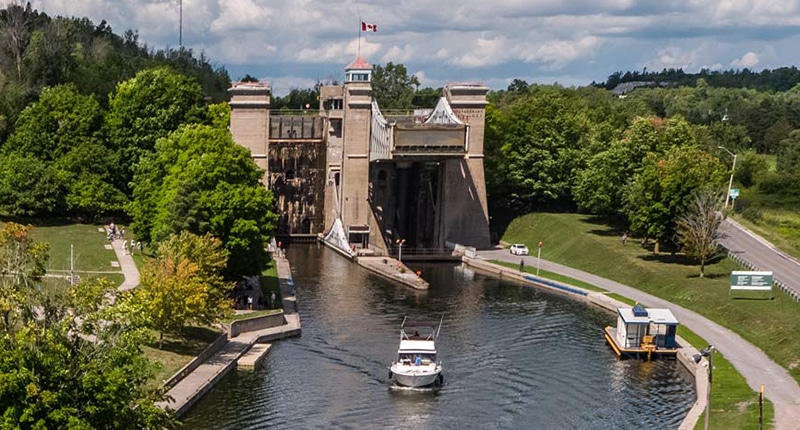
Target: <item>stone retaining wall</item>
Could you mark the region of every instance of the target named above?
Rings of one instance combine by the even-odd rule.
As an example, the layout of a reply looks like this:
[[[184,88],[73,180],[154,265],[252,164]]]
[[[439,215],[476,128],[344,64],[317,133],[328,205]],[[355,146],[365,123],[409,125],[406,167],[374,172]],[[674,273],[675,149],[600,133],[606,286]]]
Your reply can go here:
[[[199,366],[223,347],[227,343],[228,337],[228,333],[222,333],[219,337],[196,357],[177,372],[162,385],[168,390],[175,386],[179,382]]]
[[[229,338],[233,338],[242,333],[261,330],[287,324],[283,312],[275,314],[265,315],[234,321],[230,324],[229,334]]]

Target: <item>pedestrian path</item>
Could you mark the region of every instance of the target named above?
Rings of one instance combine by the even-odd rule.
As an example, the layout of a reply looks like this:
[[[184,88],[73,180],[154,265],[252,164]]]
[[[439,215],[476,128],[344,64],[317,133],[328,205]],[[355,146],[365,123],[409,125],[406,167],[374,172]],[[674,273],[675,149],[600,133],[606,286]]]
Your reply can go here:
[[[110,243],[115,253],[119,267],[124,275],[124,282],[117,288],[120,290],[129,290],[138,286],[140,279],[138,269],[131,255],[129,255],[129,250],[125,250],[122,245],[126,242],[122,239],[113,239]],[[106,232],[108,231],[108,227],[106,225]],[[113,261],[111,266],[114,266]]]
[[[597,286],[639,302],[649,307],[669,308],[681,323],[716,347],[744,378],[753,391],[758,391],[762,383],[766,386],[765,395],[774,404],[775,418],[775,430],[796,430],[800,421],[800,387],[784,368],[773,361],[761,350],[748,342],[732,331],[719,325],[697,313],[626,285],[579,270],[545,260],[539,260],[541,269],[562,275]],[[518,264],[520,260],[520,256],[511,256],[507,250],[478,251],[478,255],[481,259],[503,261]],[[522,257],[526,265],[536,265],[536,257]]]
[[[168,395],[172,400],[159,403],[159,407],[173,409],[178,417],[184,414],[227,373],[236,368],[237,362],[252,346],[258,342],[270,341],[300,334],[300,322],[289,263],[284,257],[278,257],[276,261],[285,319],[286,324],[261,330],[245,332],[233,338],[228,339],[224,346],[192,371],[169,390]]]

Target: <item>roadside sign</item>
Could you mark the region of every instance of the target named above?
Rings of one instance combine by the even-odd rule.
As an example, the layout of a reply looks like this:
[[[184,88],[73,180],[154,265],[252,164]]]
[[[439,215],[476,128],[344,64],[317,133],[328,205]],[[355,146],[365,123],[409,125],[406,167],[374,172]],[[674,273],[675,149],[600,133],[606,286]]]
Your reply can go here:
[[[730,188],[729,194],[730,198],[735,200],[739,195],[740,190],[736,188],[732,188],[731,190]]]
[[[769,291],[772,298],[772,291],[774,279],[772,271],[732,271],[730,277],[730,290]]]

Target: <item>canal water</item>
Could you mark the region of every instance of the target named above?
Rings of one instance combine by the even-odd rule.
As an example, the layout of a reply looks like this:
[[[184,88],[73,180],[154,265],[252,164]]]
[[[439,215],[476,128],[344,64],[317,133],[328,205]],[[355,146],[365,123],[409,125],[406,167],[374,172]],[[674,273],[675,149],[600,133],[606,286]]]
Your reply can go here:
[[[664,429],[677,428],[695,400],[691,375],[676,361],[619,360],[604,342],[602,327],[615,323],[613,315],[572,299],[480,275],[458,266],[442,264],[417,266],[431,285],[429,291],[417,291],[382,280],[320,245],[293,245],[288,251],[297,292],[302,325],[302,337],[277,342],[257,371],[239,370],[231,373],[183,419],[188,429],[342,428],[469,429]],[[413,319],[445,319],[437,346],[443,361],[445,383],[438,392],[416,392],[389,388],[388,369],[399,345],[399,325],[406,314]]]

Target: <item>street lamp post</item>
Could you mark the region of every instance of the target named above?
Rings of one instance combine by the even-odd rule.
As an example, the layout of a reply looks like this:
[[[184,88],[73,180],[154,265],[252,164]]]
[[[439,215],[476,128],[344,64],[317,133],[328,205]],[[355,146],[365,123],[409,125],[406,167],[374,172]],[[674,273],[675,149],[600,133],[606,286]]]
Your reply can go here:
[[[706,395],[707,395],[705,410],[704,426],[704,430],[707,430],[709,425],[709,417],[711,394],[711,388],[713,380],[713,356],[716,349],[713,345],[708,345],[708,347],[701,349],[694,357],[695,361],[699,363],[701,356],[707,358],[708,362],[708,386]]]
[[[722,146],[718,146],[718,148],[723,150],[733,157],[733,160],[729,184],[726,196],[725,205],[726,210],[728,207],[734,174],[735,167],[736,163],[737,155],[726,148]]]
[[[405,242],[405,239],[398,239],[397,238],[396,243],[398,246],[398,262],[402,264],[402,248]]]

